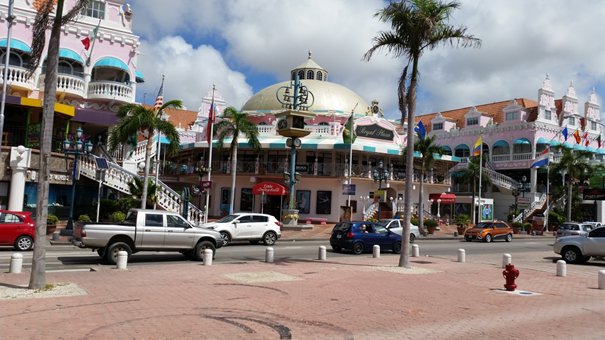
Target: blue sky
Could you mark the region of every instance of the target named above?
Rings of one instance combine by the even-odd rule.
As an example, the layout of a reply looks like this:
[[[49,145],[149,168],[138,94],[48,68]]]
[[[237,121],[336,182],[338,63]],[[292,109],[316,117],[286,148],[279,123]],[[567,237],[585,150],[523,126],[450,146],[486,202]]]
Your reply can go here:
[[[380,52],[369,62],[363,61],[361,56],[372,46],[372,39],[378,32],[390,28],[373,16],[386,3],[381,0],[299,0],[295,1],[261,0],[132,0],[134,33],[141,37],[142,53],[139,57],[139,69],[145,74],[146,82],[137,88],[139,101],[152,102],[157,93],[162,73],[166,75],[165,98],[183,100],[188,109],[197,110],[214,83],[228,104],[240,109],[248,98],[263,88],[288,79],[290,70],[304,61],[310,49],[315,61],[329,71],[329,80],[350,88],[367,101],[378,100],[388,118],[398,118],[396,86],[405,61]],[[469,32],[484,41],[480,49],[453,48],[448,45],[427,52],[421,59],[417,113],[421,114],[523,97],[537,100],[537,92],[548,72],[558,99],[564,95],[573,80],[581,108],[594,86],[602,106],[605,93],[601,80],[605,75],[605,52],[602,41],[605,31],[602,19],[605,15],[605,2],[598,0],[571,1],[549,0],[464,0],[450,24],[467,26]]]

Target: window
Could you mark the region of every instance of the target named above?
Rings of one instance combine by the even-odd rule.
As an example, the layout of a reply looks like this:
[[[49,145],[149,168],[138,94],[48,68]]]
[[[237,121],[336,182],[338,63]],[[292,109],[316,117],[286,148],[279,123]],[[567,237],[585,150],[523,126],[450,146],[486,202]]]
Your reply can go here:
[[[518,120],[518,112],[507,112],[506,115],[506,121],[509,121]]]
[[[593,230],[589,233],[589,237],[605,237],[605,228],[598,228]]]
[[[591,130],[597,130],[597,123],[593,121],[591,121]]]
[[[163,225],[163,215],[159,214],[146,214],[145,219],[145,225],[148,226],[157,226],[162,227]]]
[[[575,125],[575,117],[569,117],[569,124],[571,125]]]
[[[307,73],[307,79],[314,79],[314,72],[311,70],[310,69]]]
[[[301,70],[298,72],[298,76],[299,80],[302,79],[304,79],[304,72],[305,71]]]
[[[173,215],[167,215],[167,221],[168,227],[179,228],[186,228],[189,226],[188,224],[182,217]]]
[[[433,130],[443,130],[443,123],[434,123],[433,126]]]
[[[1,214],[0,215],[0,222],[3,223],[18,223],[22,222],[20,218],[16,215],[8,213],[3,213]]]
[[[252,218],[252,222],[257,222],[264,223],[268,222],[268,218],[267,216],[257,215],[253,215]]]
[[[89,2],[86,7],[82,9],[81,14],[87,16],[99,19],[104,19],[105,17],[105,3],[101,1],[98,1],[94,0],[90,2]]]
[[[468,118],[467,121],[467,126],[469,126],[478,125],[479,123],[479,119],[478,117],[474,117],[472,118]]]
[[[550,110],[545,110],[545,119],[551,120],[552,118],[552,114]]]
[[[249,223],[253,221],[253,216],[249,215],[244,215],[246,216],[241,216],[238,220],[238,222],[243,223]]]
[[[318,80],[322,81],[323,79],[323,77],[322,72],[318,71],[317,74],[317,80]]]

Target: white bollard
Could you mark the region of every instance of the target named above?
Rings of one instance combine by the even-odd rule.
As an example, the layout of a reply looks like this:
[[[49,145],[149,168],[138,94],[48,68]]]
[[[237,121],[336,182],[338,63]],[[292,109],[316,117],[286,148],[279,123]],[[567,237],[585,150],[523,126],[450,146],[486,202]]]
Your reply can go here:
[[[22,272],[23,255],[18,253],[14,253],[11,257],[9,273],[11,273],[18,274]]]
[[[318,256],[318,260],[325,261],[326,259],[326,248],[325,246],[321,246],[319,247]]]
[[[465,263],[465,249],[458,249],[458,253],[457,262]]]
[[[601,289],[605,289],[605,270],[600,270],[598,274],[598,288]]]
[[[119,251],[118,253],[118,257],[116,265],[116,268],[122,270],[126,270],[127,268],[128,253],[125,251]]]
[[[413,244],[412,247],[412,257],[419,257],[419,246],[417,244]]]
[[[52,240],[54,241],[58,241],[60,238],[60,232],[56,231],[57,232],[53,232],[52,236]]]
[[[265,262],[269,263],[273,263],[274,261],[274,250],[272,247],[268,247],[267,249],[266,247],[265,258]]]
[[[380,256],[380,246],[378,245],[373,245],[373,258],[379,258]]]
[[[213,253],[212,249],[206,249],[204,250],[203,259],[203,264],[206,266],[210,266],[212,265],[213,257]]]
[[[503,254],[502,259],[502,268],[505,268],[507,264],[510,264],[511,262],[511,255],[509,254]]]
[[[556,263],[556,276],[565,277],[566,275],[566,262],[563,260],[558,260]]]

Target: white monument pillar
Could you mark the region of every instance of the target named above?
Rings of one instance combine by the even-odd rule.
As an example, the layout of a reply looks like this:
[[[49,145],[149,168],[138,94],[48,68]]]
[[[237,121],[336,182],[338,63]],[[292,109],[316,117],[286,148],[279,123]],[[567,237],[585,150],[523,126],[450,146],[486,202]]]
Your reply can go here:
[[[31,150],[21,145],[20,146],[11,148],[10,159],[10,166],[12,171],[9,197],[8,210],[19,211],[23,211],[23,205],[25,189],[25,172],[30,167],[31,157]]]

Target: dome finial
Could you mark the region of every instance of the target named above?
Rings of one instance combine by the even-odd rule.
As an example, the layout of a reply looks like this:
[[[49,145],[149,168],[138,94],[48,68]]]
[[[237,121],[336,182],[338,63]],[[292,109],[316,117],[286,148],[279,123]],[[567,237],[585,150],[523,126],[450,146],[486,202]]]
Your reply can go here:
[[[312,53],[312,52],[310,49],[308,52],[308,59],[311,59]]]

